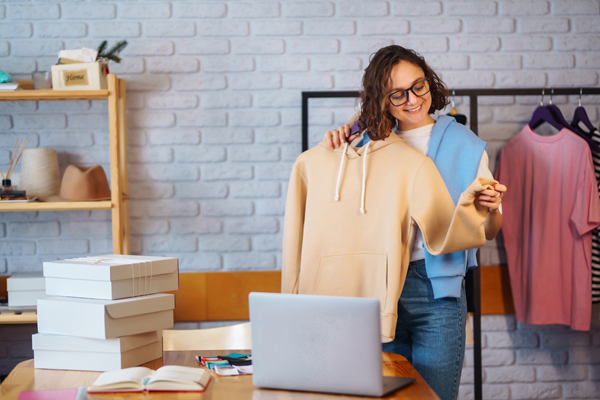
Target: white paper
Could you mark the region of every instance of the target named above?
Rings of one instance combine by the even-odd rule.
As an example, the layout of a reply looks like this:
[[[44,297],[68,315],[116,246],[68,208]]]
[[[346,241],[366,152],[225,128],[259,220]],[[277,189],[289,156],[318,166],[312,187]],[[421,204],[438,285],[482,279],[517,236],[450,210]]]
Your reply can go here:
[[[59,58],[65,58],[77,61],[84,62],[95,62],[98,54],[97,50],[86,48],[74,50],[63,50],[59,51]]]
[[[248,365],[246,366],[237,366],[235,367],[241,375],[242,374],[252,374],[253,372],[253,367],[252,365]]]

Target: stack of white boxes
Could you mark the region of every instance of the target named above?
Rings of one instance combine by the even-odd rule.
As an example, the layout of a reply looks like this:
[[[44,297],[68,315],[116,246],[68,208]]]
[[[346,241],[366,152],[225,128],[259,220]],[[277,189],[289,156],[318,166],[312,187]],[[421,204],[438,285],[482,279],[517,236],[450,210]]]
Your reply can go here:
[[[174,295],[159,292],[178,290],[178,258],[119,255],[101,256],[71,259],[44,263],[44,273],[47,297],[39,300],[37,305],[38,321],[38,334],[33,335],[34,364],[35,368],[98,371],[108,371],[131,367],[162,357],[162,329],[173,328]]]
[[[27,274],[13,275],[7,279],[8,305],[10,307],[35,307],[38,299],[45,297],[45,281],[43,275],[39,273],[32,274]]]

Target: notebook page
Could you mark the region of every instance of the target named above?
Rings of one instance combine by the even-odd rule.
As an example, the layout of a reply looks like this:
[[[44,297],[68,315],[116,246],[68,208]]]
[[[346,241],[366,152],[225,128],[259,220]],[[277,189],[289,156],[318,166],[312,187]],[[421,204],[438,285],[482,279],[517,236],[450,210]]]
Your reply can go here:
[[[164,366],[157,370],[147,383],[152,383],[161,381],[182,382],[200,382],[203,376],[206,372],[202,368],[197,368],[177,366]]]
[[[122,384],[133,383],[137,387],[143,387],[142,382],[146,376],[152,375],[153,370],[143,367],[134,367],[121,370],[113,371],[102,373],[94,383],[93,382],[92,388],[100,389],[101,386],[118,385],[120,388]],[[133,386],[126,386],[129,387],[135,387]]]

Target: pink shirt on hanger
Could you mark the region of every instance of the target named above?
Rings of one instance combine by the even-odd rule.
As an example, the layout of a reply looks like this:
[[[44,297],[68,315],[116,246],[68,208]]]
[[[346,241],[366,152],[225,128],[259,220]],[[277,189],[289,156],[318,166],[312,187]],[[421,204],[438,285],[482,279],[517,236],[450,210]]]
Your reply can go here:
[[[590,148],[584,140],[565,128],[554,136],[539,136],[527,126],[506,144],[502,150],[495,179],[507,186],[508,190],[503,198],[503,235],[517,320],[531,324],[566,324],[577,330],[590,330],[591,312],[591,230],[600,225],[600,204]]]

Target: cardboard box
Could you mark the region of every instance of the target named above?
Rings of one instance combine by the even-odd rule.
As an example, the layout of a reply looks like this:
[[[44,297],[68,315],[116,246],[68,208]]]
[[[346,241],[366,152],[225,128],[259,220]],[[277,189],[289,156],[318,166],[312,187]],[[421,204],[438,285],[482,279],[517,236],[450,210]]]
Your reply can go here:
[[[46,279],[46,291],[47,295],[111,300],[171,291],[178,289],[178,258],[172,258],[141,256],[115,255],[105,255],[94,257],[79,258],[49,262],[44,262],[44,275]]]
[[[52,335],[39,333],[32,336],[32,345],[34,352],[34,368],[93,371],[109,371],[138,366],[158,358],[162,357],[162,331],[155,331],[112,339],[92,339],[61,335]]]
[[[84,299],[65,297],[49,297],[39,300],[37,305],[38,321],[38,332],[42,333],[102,339],[107,339],[166,329],[173,327],[173,310],[175,306],[173,294],[154,294],[146,296],[117,300]]]
[[[45,289],[45,279],[41,273],[35,273],[33,274],[25,274],[13,275],[7,279],[8,303],[9,307],[26,306],[36,306],[37,300],[46,296]]]
[[[58,65],[51,66],[52,78],[52,82],[53,90],[108,90],[107,77],[107,64],[98,62],[82,63]]]

